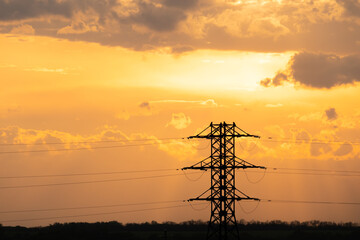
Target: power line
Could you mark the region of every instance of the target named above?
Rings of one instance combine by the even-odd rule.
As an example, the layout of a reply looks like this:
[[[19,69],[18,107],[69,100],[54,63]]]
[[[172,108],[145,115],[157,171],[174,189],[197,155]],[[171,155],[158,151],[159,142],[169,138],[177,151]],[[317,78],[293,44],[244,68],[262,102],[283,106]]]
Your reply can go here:
[[[146,205],[159,204],[167,203],[182,202],[185,200],[174,200],[170,201],[164,201],[152,202],[134,203],[120,204],[106,205],[86,206],[70,207],[58,208],[38,209],[15,210],[7,211],[0,211],[0,214],[19,213],[34,212],[39,212],[58,211],[70,210],[87,209],[107,208],[115,207],[132,206]]]
[[[283,168],[271,167],[267,167],[267,170],[274,170],[272,171],[266,171],[266,173],[277,174],[282,174],[309,175],[316,175],[335,176],[349,176],[356,177],[360,176],[360,171],[342,170],[323,169],[319,169],[299,168]],[[301,171],[299,172],[281,172],[281,170],[294,171]],[[247,172],[264,172],[262,171],[251,170]],[[277,171],[280,170],[280,172]]]
[[[163,144],[168,144],[173,142],[158,142],[156,143],[151,143],[124,145],[103,146],[94,147],[88,148],[90,147],[71,148],[51,149],[32,150],[14,151],[1,151],[0,154],[10,154],[29,153],[33,153],[52,152],[69,151],[88,150],[102,149],[121,148],[127,147],[144,146],[154,145]]]
[[[177,171],[178,169],[173,168],[171,169],[156,169],[142,170],[124,171],[102,172],[98,172],[76,173],[62,174],[32,175],[28,175],[6,176],[0,176],[0,179],[8,179],[31,178],[39,178],[62,177],[84,176],[107,175],[125,174],[138,173],[156,172],[167,171]],[[360,175],[356,174],[344,174],[347,173],[360,173],[360,171],[344,171],[340,170],[320,169],[314,169],[294,168],[266,168],[275,171],[271,172],[267,170],[267,173],[280,174],[296,174],[313,175],[346,176],[360,176]],[[274,172],[278,170],[291,170],[298,171],[321,172],[328,172],[332,174],[307,173],[291,172]],[[258,171],[250,170],[249,172],[259,172],[263,173],[265,171]],[[341,174],[335,174],[337,173],[343,173]]]
[[[260,139],[261,141],[268,142],[272,142],[289,143],[300,144],[304,143],[323,144],[327,144],[332,143],[339,144],[358,145],[360,145],[360,142],[356,141],[341,141],[333,140],[325,141],[309,139],[293,139],[287,138],[279,139],[275,139],[271,137],[267,137],[269,138],[261,139]]]
[[[141,144],[133,144],[121,145],[107,146],[89,147],[71,148],[49,149],[32,150],[12,151],[1,151],[0,154],[11,154],[32,153],[53,152],[68,151],[89,150],[102,149],[121,148],[125,147],[144,146],[163,144],[168,144],[173,142],[169,141],[171,142],[163,142],[166,140],[166,141],[178,139],[179,140],[188,140],[184,138],[168,138],[168,139],[161,140],[162,142],[147,143]],[[360,142],[352,142],[330,141],[324,142],[320,141],[316,141],[312,140],[307,142],[310,143],[320,144],[335,143],[339,143],[356,145],[360,145]],[[284,140],[264,139],[262,141],[271,142],[296,143],[294,144],[304,143],[301,141],[307,141],[305,140],[286,141]],[[5,145],[38,145],[36,144],[2,144]],[[68,144],[66,143],[50,143],[46,144],[39,144],[39,145],[62,144]],[[97,141],[99,142],[76,142],[79,143],[101,143],[101,141]],[[156,139],[153,140],[145,140],[148,141],[156,141]],[[122,142],[120,141],[113,141],[114,142]],[[112,141],[108,141],[108,142],[112,142]]]
[[[81,176],[104,175],[123,174],[136,173],[157,172],[166,171],[175,171],[178,169],[154,169],[152,170],[143,170],[125,171],[105,172],[100,172],[80,173],[75,173],[63,174],[43,175],[25,175],[19,176],[21,175],[15,176],[0,176],[0,179],[7,179],[26,178],[39,178],[58,177],[64,177]]]
[[[344,173],[360,173],[360,171],[344,170],[340,170],[324,169],[317,169],[301,168],[271,168],[274,170],[296,170],[303,171],[320,172],[332,172],[337,173],[335,172]]]
[[[179,174],[175,174],[159,175],[153,176],[139,177],[131,178],[113,179],[99,180],[87,181],[69,182],[61,183],[41,184],[28,185],[8,186],[0,186],[0,190],[3,189],[25,188],[38,187],[49,187],[54,186],[71,185],[84,184],[97,183],[114,182],[125,181],[136,180],[145,179],[158,178],[176,176],[180,176],[182,175],[180,172]],[[191,174],[199,174],[197,173],[188,173]]]
[[[62,211],[68,210],[89,209],[105,208],[118,207],[131,206],[148,205],[152,205],[168,203],[181,202],[185,202],[185,200],[172,200],[170,201],[162,201],[152,202],[132,203],[120,204],[104,205],[88,206],[82,207],[84,206],[72,207],[57,208],[39,209],[34,209],[18,210],[4,211],[0,211],[1,214],[17,213],[36,212]],[[262,199],[258,199],[262,202],[273,203],[293,203],[316,204],[326,204],[349,205],[360,205],[360,202],[343,202],[337,201],[339,202],[333,201],[334,202],[328,201],[314,201],[292,200],[282,200]],[[192,205],[190,201],[190,205]]]
[[[181,138],[162,138],[156,139],[152,138],[142,139],[136,139],[130,140],[132,139],[114,140],[108,140],[88,141],[81,141],[61,142],[54,142],[46,143],[42,142],[30,143],[0,143],[0,146],[24,146],[43,145],[57,145],[76,144],[91,144],[108,143],[112,143],[129,142],[133,142],[150,141],[154,141],[171,140],[175,140],[186,139],[183,137]]]
[[[270,171],[266,171],[267,174],[278,174],[295,175],[306,175],[323,176],[339,176],[356,177],[360,177],[360,174],[342,174],[332,173],[334,174],[328,173],[320,173],[302,172],[282,172]],[[263,173],[263,171],[251,171],[251,170],[247,172],[259,173]]]
[[[143,139],[132,139],[112,140],[108,140],[86,141],[80,141],[58,142],[49,142],[21,143],[0,143],[0,146],[22,146],[45,145],[55,145],[78,144],[90,144],[109,143],[132,142],[152,141],[173,140],[185,140],[188,138],[182,137],[178,138],[161,138],[155,139],[151,138]],[[313,143],[318,144],[316,143],[323,144],[332,143],[347,144],[360,145],[360,141],[354,141],[334,140],[326,141],[310,139],[302,139],[282,138],[278,138],[269,137],[265,138],[261,138],[260,141],[273,142],[298,143],[305,143],[303,142]],[[200,139],[191,139],[197,141]]]
[[[360,202],[339,202],[321,201],[311,201],[293,200],[277,200],[265,199],[261,199],[259,200],[263,202],[276,203],[291,203],[308,204],[324,204],[341,205],[360,205]]]
[[[8,220],[4,220],[0,221],[1,222],[12,222],[31,221],[46,220],[57,219],[66,218],[81,217],[94,216],[109,215],[123,213],[131,213],[136,212],[149,211],[174,208],[188,207],[190,205],[175,205],[173,206],[161,207],[153,208],[149,208],[133,210],[118,211],[112,212],[106,212],[89,214],[73,215],[58,216],[50,217],[38,218],[24,219]],[[203,205],[201,204],[196,204],[199,205]]]
[[[169,144],[174,143],[170,140],[176,140],[174,139],[181,140],[188,140],[185,138],[170,138],[162,140],[158,139],[154,139],[153,141],[157,141],[158,140],[162,142],[145,143],[141,144],[131,144],[121,145],[105,146],[89,147],[69,148],[49,149],[32,150],[12,151],[0,151],[0,154],[13,154],[28,153],[32,153],[53,152],[68,151],[89,150],[103,149],[120,148],[126,147],[145,146],[154,145],[165,144]]]
[[[164,171],[175,171],[179,169],[172,168],[170,169],[155,169],[143,170],[123,171],[101,172],[94,172],[78,173],[58,174],[36,175],[28,175],[6,176],[0,176],[0,179],[6,179],[27,178],[37,178],[60,177],[64,177],[81,176],[104,175],[128,174],[133,173],[159,172]],[[342,173],[359,173],[360,175],[360,171],[335,170],[327,169],[318,169],[296,168],[269,168],[268,166],[267,170],[275,170],[273,171],[282,170],[300,171],[319,172]],[[291,172],[270,172],[268,173],[273,173],[292,174]],[[343,176],[352,176],[354,175],[343,174],[345,175],[340,175]],[[248,171],[251,172],[264,172],[262,171]],[[304,174],[302,173],[293,173],[296,174]],[[309,174],[311,175],[315,175],[317,174]],[[323,174],[318,174],[318,175],[322,175]],[[328,175],[332,175],[334,174],[330,174]]]
[[[146,211],[175,208],[187,207],[189,205],[173,205],[175,206],[158,207],[154,208],[150,208],[131,210],[120,211],[110,212],[94,213],[90,214],[72,215],[59,216],[39,218],[20,219],[10,220],[0,220],[0,222],[12,222],[31,221],[46,220],[66,218],[81,217],[91,216],[112,215],[110,214],[128,213]],[[332,202],[328,201],[313,201],[291,200],[282,200],[262,199],[258,199],[264,203],[286,203],[305,204],[309,204],[344,205],[350,205],[359,206],[360,202],[344,202],[336,201]],[[33,210],[36,211],[49,211],[64,210],[68,210],[72,208],[65,208],[63,209],[53,209]],[[92,208],[109,207],[115,205],[106,205],[104,206],[99,206],[81,207],[84,208]],[[207,203],[201,203],[199,204],[192,204],[195,205],[207,205]],[[152,203],[140,203],[143,204],[157,204],[154,202]],[[131,205],[129,204],[125,204],[122,206]],[[24,211],[17,211],[20,212],[26,212]],[[179,200],[173,200],[176,201],[181,201]],[[172,202],[171,200],[167,202]],[[33,211],[32,209],[28,211]],[[15,210],[11,212],[16,212]],[[135,205],[137,204],[132,204]]]

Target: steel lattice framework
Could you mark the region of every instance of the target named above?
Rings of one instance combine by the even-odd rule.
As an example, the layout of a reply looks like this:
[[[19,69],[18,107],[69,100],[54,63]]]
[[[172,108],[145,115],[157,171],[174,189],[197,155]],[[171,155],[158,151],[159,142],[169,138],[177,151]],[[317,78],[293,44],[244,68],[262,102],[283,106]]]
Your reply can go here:
[[[212,124],[197,135],[188,137],[189,139],[194,138],[203,138],[211,140],[211,156],[189,167],[182,168],[182,170],[192,169],[203,170],[211,170],[211,187],[199,196],[188,200],[193,201],[198,200],[211,202],[211,215],[208,228],[207,239],[217,239],[222,240],[235,239],[239,239],[239,231],[237,225],[235,214],[235,201],[244,200],[260,200],[256,198],[252,198],[235,188],[235,169],[256,168],[261,168],[265,169],[265,167],[254,165],[235,156],[235,138],[242,137],[252,137],[259,138],[259,136],[249,134],[237,127],[235,123],[229,124],[224,122],[217,124]]]

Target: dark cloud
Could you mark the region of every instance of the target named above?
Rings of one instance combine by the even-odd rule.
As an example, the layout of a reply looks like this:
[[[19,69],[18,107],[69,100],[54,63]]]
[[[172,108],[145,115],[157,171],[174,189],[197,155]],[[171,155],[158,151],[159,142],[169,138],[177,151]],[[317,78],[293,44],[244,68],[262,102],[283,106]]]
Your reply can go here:
[[[174,7],[184,9],[189,9],[193,8],[197,6],[199,2],[199,0],[163,0],[162,3],[166,6],[170,7]]]
[[[310,152],[312,156],[319,156],[323,154],[325,154],[331,151],[332,150],[329,144],[317,144],[316,142],[312,142],[310,146]]]
[[[279,86],[286,82],[290,82],[304,86],[314,88],[330,88],[343,85],[352,84],[360,81],[360,55],[353,55],[341,57],[335,55],[325,54],[317,54],[304,52],[302,53],[295,54],[289,62],[288,69],[284,72],[279,72],[273,79],[265,79],[259,83],[265,87],[274,86]],[[290,75],[286,73],[290,71]]]
[[[306,131],[303,131],[299,132],[296,136],[296,141],[301,141],[308,142],[310,140],[310,136]]]
[[[66,18],[71,18],[76,12],[81,11],[85,12],[90,9],[94,10],[95,12],[99,13],[100,18],[103,18],[104,16],[113,12],[112,8],[119,3],[115,0],[61,0],[63,1],[55,0],[0,0],[0,21],[25,20],[23,19],[35,18],[43,16],[47,16],[56,15],[62,16]]]
[[[68,1],[62,1],[50,0],[46,1],[32,0],[0,0],[0,21],[11,20],[20,20],[30,18],[35,18],[44,15],[61,15],[69,18],[72,14],[73,9],[72,8],[72,4]]]
[[[175,46],[177,47],[173,47],[171,50],[171,52],[175,54],[179,54],[195,50],[192,47],[188,46]]]
[[[348,154],[352,152],[353,150],[353,146],[351,144],[347,143],[343,144],[334,152],[335,157],[336,156],[343,156]]]
[[[231,50],[265,52],[299,51],[299,49],[315,52],[332,52],[340,55],[360,53],[360,25],[356,22],[338,14],[339,5],[356,12],[358,4],[354,1],[342,1],[327,3],[320,1],[285,1],[281,4],[272,3],[256,8],[256,3],[241,4],[235,5],[228,1],[200,0],[131,0],[0,0],[0,33],[7,33],[25,23],[33,27],[37,35],[100,43],[104,45],[117,46],[139,50],[146,50],[166,47],[173,49],[172,53],[177,54],[182,51],[202,49]],[[286,76],[281,74],[277,77],[279,81]],[[271,85],[269,80],[262,82]],[[273,17],[263,19],[267,15]]]
[[[271,79],[272,78],[267,78],[261,81],[260,83],[261,85],[266,87],[273,86],[277,86],[281,85],[285,82],[288,81],[288,77],[285,73],[279,72],[275,75],[275,77]]]
[[[151,109],[150,108],[150,103],[148,102],[143,102],[138,106],[141,108]]]
[[[46,136],[42,139],[43,143],[61,143],[63,142],[60,138],[53,136],[50,134],[46,134]]]
[[[360,55],[355,55],[351,56],[341,57],[334,55],[320,54],[302,53],[294,56],[293,60],[292,69],[294,80],[304,85],[316,88],[330,88],[335,86],[347,84],[351,84],[357,81],[360,81]]]
[[[326,110],[325,109],[325,113],[328,120],[333,120],[337,119],[338,115],[336,112],[335,108],[330,108]]]
[[[179,22],[186,19],[186,14],[181,9],[163,6],[157,6],[151,3],[139,2],[139,12],[135,15],[129,18],[129,19],[134,21],[135,23],[139,23],[153,30],[162,32],[163,31],[170,31],[175,30]]]
[[[360,16],[360,1],[356,0],[337,0],[338,3],[344,7],[345,11],[346,14],[350,16]]]

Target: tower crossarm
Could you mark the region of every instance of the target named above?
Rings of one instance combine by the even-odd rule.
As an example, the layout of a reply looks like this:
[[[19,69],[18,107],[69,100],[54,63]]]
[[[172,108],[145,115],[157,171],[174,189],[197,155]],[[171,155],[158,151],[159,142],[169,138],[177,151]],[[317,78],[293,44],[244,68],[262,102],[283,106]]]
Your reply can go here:
[[[236,130],[235,130],[239,137],[250,137],[259,138],[261,137],[257,135],[253,135],[246,132],[240,128],[235,125],[235,123],[233,123],[235,127]]]
[[[186,167],[180,169],[182,170],[186,170],[190,169],[203,170],[211,169],[211,157],[209,157],[189,167]]]
[[[235,164],[232,166],[224,166],[221,168],[226,169],[238,169],[253,168],[266,169],[266,167],[262,166],[258,166],[250,163],[241,158],[235,157]],[[211,169],[218,168],[211,165],[211,157],[209,157],[191,166],[187,167],[181,168],[181,170],[192,170],[190,169],[197,170],[203,170],[208,171],[206,170]]]
[[[209,127],[206,128],[198,134],[193,136],[189,136],[188,139],[192,139],[197,138],[202,139],[200,138],[209,139],[223,137],[235,137],[233,138],[242,137],[247,137],[260,138],[260,136],[251,134],[248,133],[238,127],[233,123],[234,128],[228,131],[224,132],[219,131],[220,129],[223,125],[221,124],[215,124],[211,123]],[[206,133],[209,128],[210,132],[206,134]]]
[[[209,188],[203,193],[199,196],[195,198],[191,198],[187,200],[188,202],[193,201],[207,201],[232,200],[236,201],[245,200],[249,200],[260,201],[260,199],[258,198],[253,198],[249,196],[241,191],[237,189],[235,189],[235,193],[234,196],[230,197],[229,196],[225,197],[220,197],[216,196],[219,194],[214,193],[207,196],[205,196],[207,192],[208,193],[211,192],[211,188]]]
[[[211,190],[211,188],[208,189],[200,195],[199,196],[195,198],[191,198],[187,200],[188,202],[191,201],[200,200],[211,201],[211,193],[210,194],[208,197],[203,197],[207,194],[205,193],[211,192]]]
[[[238,198],[234,200],[252,200],[259,201],[261,200],[257,198],[253,198],[249,196],[241,191],[237,189],[235,189],[235,198]]]
[[[260,138],[260,136],[248,134],[243,134],[236,133],[232,134],[216,134],[200,135],[190,136],[186,139],[202,138],[207,139],[211,139],[217,137],[247,137]]]
[[[249,168],[253,168],[266,169],[266,167],[262,166],[258,166],[248,162],[243,159],[239,158],[235,156],[235,164],[234,168],[243,168],[241,169]]]
[[[208,196],[210,197],[196,198],[191,198],[187,200],[188,202],[195,201],[215,201],[232,200],[236,201],[247,200],[259,201],[261,200],[257,198],[245,197],[230,197],[224,198],[216,197],[212,197]]]

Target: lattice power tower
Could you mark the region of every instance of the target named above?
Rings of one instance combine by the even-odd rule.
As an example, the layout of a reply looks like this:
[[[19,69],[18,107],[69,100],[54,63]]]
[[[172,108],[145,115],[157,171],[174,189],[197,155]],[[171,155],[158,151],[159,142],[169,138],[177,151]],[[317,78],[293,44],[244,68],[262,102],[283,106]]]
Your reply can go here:
[[[222,240],[239,239],[239,231],[237,225],[235,214],[235,201],[244,200],[253,200],[260,201],[256,198],[252,198],[235,188],[235,169],[256,168],[266,169],[261,166],[256,166],[235,156],[235,138],[242,137],[250,137],[259,138],[259,136],[249,134],[237,127],[235,123],[229,124],[224,122],[217,124],[210,123],[211,125],[195,136],[190,136],[189,139],[194,138],[203,138],[211,140],[211,156],[189,167],[182,168],[182,170],[192,169],[203,170],[211,169],[211,187],[199,196],[188,200],[193,201],[198,200],[211,202],[211,215],[208,227],[207,235],[207,239],[217,239]]]

